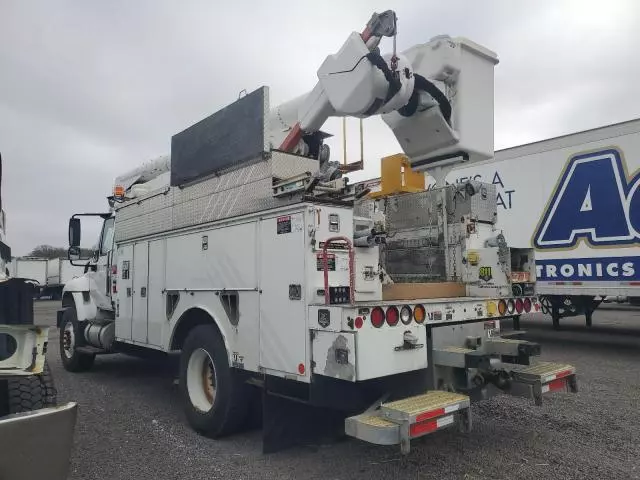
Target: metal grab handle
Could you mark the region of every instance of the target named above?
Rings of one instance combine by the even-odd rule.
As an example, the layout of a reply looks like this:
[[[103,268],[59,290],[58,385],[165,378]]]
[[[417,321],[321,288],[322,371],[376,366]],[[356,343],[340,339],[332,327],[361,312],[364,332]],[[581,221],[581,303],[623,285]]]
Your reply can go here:
[[[329,246],[332,241],[345,241],[348,247],[349,259],[349,271],[350,293],[350,304],[354,304],[355,292],[355,279],[354,256],[353,244],[351,240],[344,236],[338,236],[334,237],[331,237],[325,240],[324,245],[322,250],[323,260],[324,287],[325,299],[325,305],[329,305],[330,301],[329,288],[327,251]]]

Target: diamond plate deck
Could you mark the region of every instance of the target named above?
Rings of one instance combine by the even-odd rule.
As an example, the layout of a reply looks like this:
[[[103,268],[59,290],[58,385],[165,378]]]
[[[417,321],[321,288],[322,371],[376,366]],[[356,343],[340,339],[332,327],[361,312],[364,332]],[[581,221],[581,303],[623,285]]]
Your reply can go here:
[[[301,200],[301,194],[280,198],[274,198],[272,187],[274,181],[316,171],[319,163],[313,159],[292,155],[274,150],[266,159],[257,159],[240,168],[182,187],[166,187],[116,207],[116,242],[128,241],[133,239],[220,220],[297,203]]]
[[[418,416],[425,413],[458,405],[460,409],[469,407],[470,401],[468,396],[450,392],[440,391],[432,391],[427,393],[388,403],[381,405],[381,411],[385,417],[393,420],[414,422]]]
[[[555,379],[558,374],[566,373],[568,375],[575,373],[575,367],[571,365],[558,363],[546,362],[540,362],[533,365],[524,367],[514,367],[513,372],[514,376],[518,381],[527,382],[536,382],[547,383]],[[562,378],[567,375],[561,375]]]

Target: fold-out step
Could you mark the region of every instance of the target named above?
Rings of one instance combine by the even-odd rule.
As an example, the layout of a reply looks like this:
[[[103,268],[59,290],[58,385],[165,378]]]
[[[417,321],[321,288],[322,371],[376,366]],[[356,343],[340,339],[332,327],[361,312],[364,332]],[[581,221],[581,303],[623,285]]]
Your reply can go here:
[[[512,378],[511,394],[531,398],[535,401],[536,405],[542,405],[542,395],[546,393],[560,391],[567,391],[573,393],[577,393],[577,387],[576,370],[574,366],[566,364],[546,362],[540,362],[533,365],[524,367],[515,365],[511,368]]]
[[[433,391],[419,395],[383,404],[376,410],[365,412],[359,415],[347,418],[345,422],[345,430],[348,435],[374,444],[387,445],[400,444],[403,455],[409,453],[411,439],[417,438],[457,423],[464,432],[469,431],[471,427],[470,408],[470,400],[468,396],[444,391]]]

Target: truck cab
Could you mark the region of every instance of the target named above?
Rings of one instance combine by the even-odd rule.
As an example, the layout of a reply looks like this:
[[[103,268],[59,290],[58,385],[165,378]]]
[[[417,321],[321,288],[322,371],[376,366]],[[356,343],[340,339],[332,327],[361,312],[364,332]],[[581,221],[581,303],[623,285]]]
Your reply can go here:
[[[83,332],[86,322],[103,319],[113,323],[115,310],[112,298],[112,271],[110,266],[114,264],[114,235],[115,217],[111,211],[107,213],[85,213],[73,215],[69,222],[69,246],[68,255],[71,265],[84,265],[84,274],[67,282],[63,288],[61,308],[57,311],[57,326],[62,329],[60,341],[63,362],[66,368],[77,366],[78,362],[88,365],[92,364],[96,353],[87,347]],[[94,233],[99,231],[97,241],[93,242],[94,236],[86,233]],[[82,233],[83,225],[90,228],[85,228],[85,240]],[[84,247],[83,240],[89,242],[90,247]],[[82,347],[77,352],[75,346]]]

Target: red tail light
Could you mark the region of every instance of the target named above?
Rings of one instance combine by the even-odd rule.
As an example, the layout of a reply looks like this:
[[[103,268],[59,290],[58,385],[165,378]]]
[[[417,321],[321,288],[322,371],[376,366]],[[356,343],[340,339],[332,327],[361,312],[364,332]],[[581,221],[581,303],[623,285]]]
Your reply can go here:
[[[379,328],[384,324],[385,319],[385,315],[383,310],[379,307],[375,307],[371,312],[371,322],[374,327]]]
[[[523,310],[523,303],[522,299],[518,298],[515,302],[516,312],[519,314],[521,314]]]
[[[354,324],[357,330],[363,327],[364,322],[362,317],[359,316],[355,318]]]
[[[116,275],[117,273],[117,265],[112,265],[111,269],[111,273],[112,275]]]
[[[398,309],[394,306],[392,306],[387,309],[386,315],[386,319],[389,326],[394,326],[398,324],[399,320],[399,313]]]
[[[532,305],[531,299],[527,298],[525,298],[523,304],[524,302],[524,309],[525,313],[529,313],[531,311]]]

